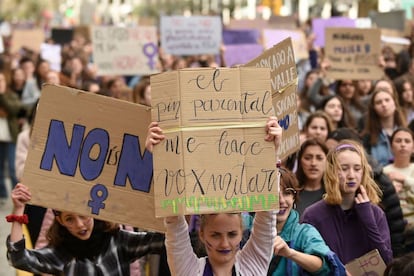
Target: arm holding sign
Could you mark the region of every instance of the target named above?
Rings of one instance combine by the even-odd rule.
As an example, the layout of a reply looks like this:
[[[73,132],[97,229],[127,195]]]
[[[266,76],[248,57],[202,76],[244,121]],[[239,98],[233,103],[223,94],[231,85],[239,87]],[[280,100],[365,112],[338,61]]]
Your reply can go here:
[[[193,252],[188,231],[188,225],[183,216],[165,218],[166,232],[166,246],[169,265],[172,275],[219,275],[224,274],[229,275],[233,273],[237,275],[241,273],[248,275],[266,275],[273,251],[273,241],[276,235],[275,211],[256,212],[252,234],[246,245],[240,251],[240,244],[243,232],[241,215],[237,213],[224,213],[201,215],[200,222],[199,238],[206,248],[207,258],[198,258]],[[277,150],[281,140],[282,130],[277,121],[276,117],[270,117],[265,126],[265,141],[274,142]],[[164,139],[161,128],[154,121],[149,127],[146,146],[149,151]]]

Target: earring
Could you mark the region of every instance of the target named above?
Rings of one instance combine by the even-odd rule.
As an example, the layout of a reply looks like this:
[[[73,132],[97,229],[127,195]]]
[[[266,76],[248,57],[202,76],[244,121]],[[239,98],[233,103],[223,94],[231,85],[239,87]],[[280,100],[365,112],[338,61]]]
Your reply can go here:
[[[296,209],[296,203],[294,201],[293,205],[293,209],[297,210]]]

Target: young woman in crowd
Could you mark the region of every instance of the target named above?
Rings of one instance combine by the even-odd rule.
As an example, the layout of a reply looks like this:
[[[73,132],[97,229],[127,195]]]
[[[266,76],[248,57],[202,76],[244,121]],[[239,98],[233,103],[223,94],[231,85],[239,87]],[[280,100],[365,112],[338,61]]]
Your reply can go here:
[[[119,225],[98,220],[91,217],[76,214],[71,212],[55,211],[55,219],[48,233],[49,246],[38,250],[30,250],[25,248],[25,241],[22,230],[22,224],[27,222],[27,217],[23,215],[26,203],[31,200],[31,193],[27,186],[19,183],[12,192],[12,199],[14,207],[12,215],[7,216],[7,220],[12,223],[11,233],[7,239],[7,254],[9,261],[15,268],[35,273],[43,273],[75,276],[80,275],[130,275],[130,263],[139,258],[149,253],[159,253],[163,245],[163,235],[156,233],[146,233],[145,235],[121,230]]]
[[[368,153],[382,165],[384,166],[388,164],[392,161],[393,157],[390,146],[389,139],[393,132],[397,127],[406,126],[406,122],[398,103],[397,96],[388,90],[380,89],[374,91],[371,98],[368,108],[368,114],[364,130],[362,134],[363,136],[363,144]]]
[[[300,200],[297,203],[296,209],[301,215],[307,207],[321,199],[325,191],[323,180],[326,164],[326,157],[328,153],[328,149],[324,143],[317,139],[308,139],[302,144],[298,154],[298,167],[296,173],[297,178],[300,186],[298,192]]]
[[[414,94],[412,84],[410,80],[406,77],[400,77],[394,80],[395,87],[398,95],[399,106],[400,105],[401,106],[403,113],[406,119],[407,124],[409,124],[414,118]]]
[[[347,263],[354,259],[362,256],[372,250],[377,248],[385,263],[389,263],[392,259],[392,254],[389,229],[384,212],[377,205],[380,200],[381,191],[371,176],[371,169],[366,159],[364,150],[360,144],[351,140],[344,140],[328,153],[327,164],[324,179],[326,194],[324,198],[306,209],[302,217],[302,222],[311,224],[316,227],[329,247],[337,254],[343,263]]]
[[[276,276],[281,275],[303,275],[304,271],[312,275],[345,275],[345,268],[334,253],[328,247],[317,230],[311,224],[299,224],[299,213],[293,209],[297,199],[298,181],[293,173],[283,168],[279,168],[280,180],[279,205],[280,205],[276,226],[278,234],[274,246],[274,256],[270,265],[268,275],[272,275]]]
[[[355,123],[354,119],[350,114],[349,109],[340,96],[334,95],[330,95],[332,96],[328,96],[323,100],[319,109],[323,111],[330,116],[333,127],[333,130],[342,127],[355,128]]]
[[[414,134],[409,128],[397,128],[391,136],[391,146],[394,157],[394,162],[384,167],[384,171],[393,182],[394,186],[399,198],[404,217],[407,223],[405,229],[405,243],[407,251],[414,251],[414,163],[411,162],[411,157],[414,151]]]
[[[339,96],[347,107],[349,109],[351,118],[349,122],[358,122],[363,116],[366,110],[365,107],[361,104],[360,97],[356,90],[355,82],[351,80],[338,80],[336,83],[335,94]]]
[[[169,217],[165,219],[166,230],[166,246],[169,265],[172,275],[202,275],[206,276],[221,275],[266,275],[272,255],[274,240],[276,236],[276,220],[274,211],[256,212],[252,233],[249,239],[241,250],[240,243],[242,239],[243,225],[241,214],[225,213],[201,215],[200,221],[199,237],[206,249],[207,257],[198,258],[193,251],[188,230],[188,226],[184,216]],[[271,117],[266,124],[266,141],[274,141],[277,149],[280,142],[282,131],[275,117]],[[164,138],[162,131],[157,122],[150,123],[146,146],[149,151]]]

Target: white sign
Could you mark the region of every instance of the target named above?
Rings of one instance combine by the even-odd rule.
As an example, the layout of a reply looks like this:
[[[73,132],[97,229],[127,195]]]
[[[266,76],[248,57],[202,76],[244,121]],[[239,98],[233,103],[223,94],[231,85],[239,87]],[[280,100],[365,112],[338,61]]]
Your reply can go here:
[[[161,47],[168,53],[175,55],[186,55],[209,54],[218,54],[222,40],[222,25],[220,17],[216,16],[195,16],[191,17],[175,16],[165,16],[161,18]]]
[[[52,70],[59,72],[61,71],[61,57],[62,59],[61,52],[61,45],[55,44],[42,43],[41,45],[40,52],[42,59],[46,60],[48,61],[50,65]]]
[[[157,73],[156,65],[158,58],[158,52],[156,28],[152,26],[146,27],[139,27],[129,28],[106,26],[92,27],[93,57],[94,61],[98,69],[98,75],[140,75]]]

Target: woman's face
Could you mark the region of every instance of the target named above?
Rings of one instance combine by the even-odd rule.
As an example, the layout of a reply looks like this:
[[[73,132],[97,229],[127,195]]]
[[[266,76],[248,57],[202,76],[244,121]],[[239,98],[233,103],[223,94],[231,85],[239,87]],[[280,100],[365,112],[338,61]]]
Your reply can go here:
[[[319,141],[324,141],[327,139],[328,135],[328,128],[327,123],[325,119],[320,117],[317,117],[313,118],[309,125],[307,129],[307,137],[310,138],[315,138],[321,140]]]
[[[326,161],[326,157],[325,153],[320,146],[316,145],[309,145],[304,151],[301,157],[300,163],[304,173],[307,179],[321,181],[325,170]]]
[[[351,100],[355,93],[355,87],[352,81],[353,80],[346,80],[342,81],[340,86],[339,89],[339,93],[344,99]]]
[[[229,214],[222,213],[214,215],[207,215],[205,226],[200,231],[200,240],[204,243],[208,256],[208,257],[212,264],[226,264],[230,262],[234,264],[236,254],[240,248],[240,244],[242,237],[242,227],[241,216],[238,214]]]
[[[372,81],[370,80],[358,80],[358,82],[357,83],[360,94],[361,95],[368,95],[371,90],[372,86]]]
[[[394,155],[395,156],[401,157],[405,157],[409,160],[414,150],[414,143],[412,135],[408,132],[404,131],[398,131],[394,136],[392,141],[391,144],[391,148]]]
[[[402,94],[402,98],[404,102],[404,103],[408,104],[412,104],[413,100],[413,94],[412,87],[410,83],[411,82],[405,82],[403,86],[404,90]]]
[[[336,122],[337,123],[341,121],[343,113],[343,110],[342,105],[339,99],[335,97],[333,98],[327,102],[324,108],[324,111],[331,117],[332,121]]]
[[[317,73],[310,73],[306,79],[305,82],[305,87],[309,87],[307,88],[311,87],[318,77]]]
[[[355,194],[361,183],[362,178],[363,174],[361,158],[357,152],[349,150],[344,150],[338,153],[337,158],[339,166],[339,179],[340,183],[339,183],[341,194],[345,195],[346,194]]]
[[[375,111],[380,118],[388,118],[395,115],[394,114],[394,113],[396,109],[395,103],[390,93],[383,91],[385,92],[380,92],[376,94],[373,100],[374,108]]]
[[[41,62],[43,63],[39,64],[38,68],[38,72],[39,76],[40,76],[45,79],[47,78],[47,74],[50,70],[50,66],[48,62]]]
[[[94,221],[92,217],[83,216],[69,212],[63,212],[58,216],[56,218],[60,224],[68,230],[70,234],[81,240],[88,240],[92,233],[94,225]]]
[[[284,188],[283,191],[279,191],[279,211],[277,215],[277,224],[284,223],[286,222],[291,211],[293,207],[295,192],[293,188]]]
[[[14,71],[13,78],[14,82],[17,84],[23,84],[25,81],[25,74],[23,70],[21,69],[17,69]]]

